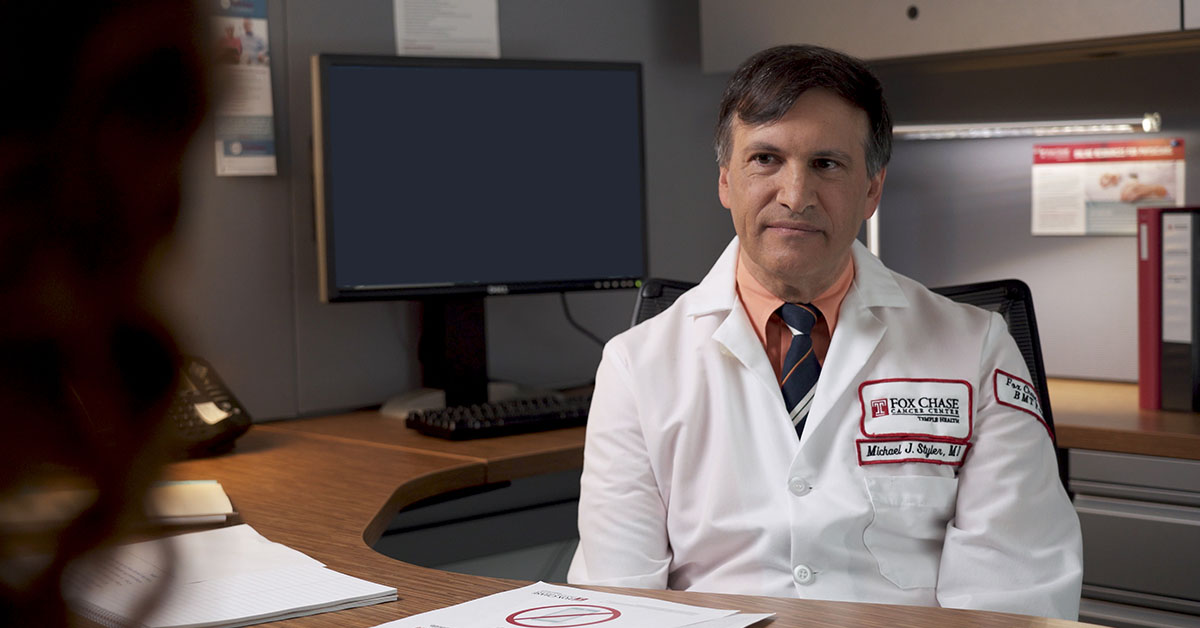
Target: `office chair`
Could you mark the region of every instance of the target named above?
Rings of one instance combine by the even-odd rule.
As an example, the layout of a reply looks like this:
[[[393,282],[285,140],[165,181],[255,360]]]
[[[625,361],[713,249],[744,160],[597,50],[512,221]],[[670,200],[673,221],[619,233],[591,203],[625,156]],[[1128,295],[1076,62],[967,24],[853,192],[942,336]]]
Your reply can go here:
[[[1044,420],[1052,435],[1055,431],[1031,292],[1025,283],[1016,279],[1001,280],[940,287],[931,290],[955,301],[969,304],[1000,314],[1004,319],[1026,363],[1031,379],[1039,394]],[[632,323],[635,325],[664,311],[681,295],[696,284],[688,282],[656,278],[647,278],[638,293]],[[1060,480],[1068,488],[1067,450],[1056,448]]]
[[[1030,373],[1033,384],[1039,392],[1043,417],[1052,434],[1054,429],[1045,374],[1031,292],[1025,283],[1016,279],[992,281],[934,288],[930,290],[958,302],[974,305],[983,309],[1001,314],[1007,324],[1010,335],[1014,338]]]
[[[631,325],[635,325],[656,315],[665,310],[681,295],[696,284],[692,282],[681,281],[657,278],[647,278],[639,289],[636,301]]]
[[[1004,319],[1026,363],[1033,384],[1038,391],[1044,420],[1053,437],[1055,431],[1047,383],[1031,292],[1025,283],[1016,279],[1005,279],[992,281],[932,288],[932,291],[958,302],[970,304],[1000,314]],[[1067,450],[1055,447],[1060,478],[1064,487],[1069,489],[1067,461]]]

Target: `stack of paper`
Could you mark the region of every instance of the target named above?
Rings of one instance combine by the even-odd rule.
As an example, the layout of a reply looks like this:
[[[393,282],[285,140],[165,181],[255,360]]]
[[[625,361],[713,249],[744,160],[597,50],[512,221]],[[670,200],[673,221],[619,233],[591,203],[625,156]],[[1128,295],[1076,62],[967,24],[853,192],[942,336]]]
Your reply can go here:
[[[539,582],[523,588],[499,593],[454,606],[413,616],[381,625],[376,628],[490,628],[501,626],[564,628],[595,625],[600,628],[744,628],[767,618],[773,614],[747,614],[732,610],[714,609],[668,602],[647,598],[591,591]]]
[[[142,622],[145,627],[235,627],[397,600],[397,589],[368,582],[325,568],[322,563],[284,545],[269,541],[245,524],[117,547],[113,552],[87,560],[71,569],[66,579],[67,601],[82,616],[107,626],[124,626],[162,578],[171,578],[166,595]],[[168,559],[167,543],[175,555]]]
[[[190,525],[216,523],[223,523],[236,514],[231,502],[220,483],[214,480],[202,480],[198,481],[173,481],[156,483],[148,493],[145,506],[146,515],[152,520],[159,523],[177,525]]]

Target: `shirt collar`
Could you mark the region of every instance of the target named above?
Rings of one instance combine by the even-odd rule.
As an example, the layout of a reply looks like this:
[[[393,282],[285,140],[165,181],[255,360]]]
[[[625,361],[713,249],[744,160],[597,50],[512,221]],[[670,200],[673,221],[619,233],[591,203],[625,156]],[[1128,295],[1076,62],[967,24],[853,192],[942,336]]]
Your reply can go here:
[[[736,267],[736,280],[737,292],[760,340],[765,344],[767,323],[771,316],[784,302],[769,291],[752,275],[742,262],[739,254]],[[847,256],[848,261],[832,285],[811,303],[820,310],[827,324],[830,336],[833,334],[841,305],[853,282],[855,275],[855,265],[852,256]]]

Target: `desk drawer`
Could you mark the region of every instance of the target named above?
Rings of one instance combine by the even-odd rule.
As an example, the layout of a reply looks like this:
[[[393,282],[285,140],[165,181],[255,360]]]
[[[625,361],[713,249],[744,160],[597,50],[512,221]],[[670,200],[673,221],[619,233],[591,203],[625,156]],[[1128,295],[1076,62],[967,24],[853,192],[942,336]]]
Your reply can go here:
[[[1200,507],[1200,461],[1129,454],[1072,449],[1069,453],[1070,484],[1073,492]]]
[[[1170,504],[1157,504],[1132,500],[1076,494],[1075,503],[1083,533],[1085,584],[1173,598],[1200,603],[1200,508]]]

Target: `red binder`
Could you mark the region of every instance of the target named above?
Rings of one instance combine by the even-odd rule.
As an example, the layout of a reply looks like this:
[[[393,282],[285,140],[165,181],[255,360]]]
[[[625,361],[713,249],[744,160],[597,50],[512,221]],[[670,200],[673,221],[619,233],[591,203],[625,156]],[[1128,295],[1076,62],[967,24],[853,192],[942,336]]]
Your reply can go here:
[[[1139,407],[1143,409],[1161,409],[1161,362],[1162,320],[1161,316],[1162,294],[1161,262],[1162,258],[1162,228],[1161,213],[1163,208],[1137,208],[1138,254],[1137,264],[1138,290],[1138,372]]]

